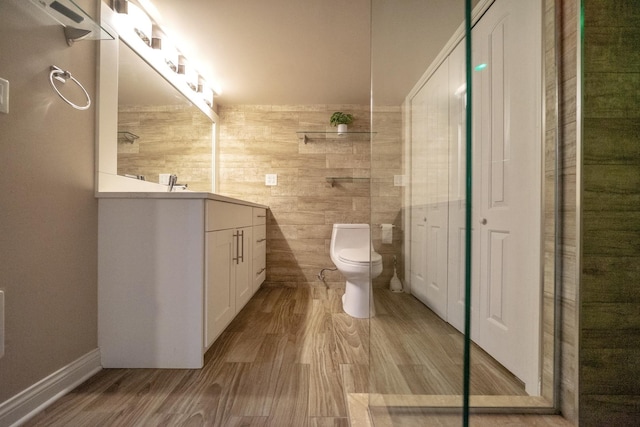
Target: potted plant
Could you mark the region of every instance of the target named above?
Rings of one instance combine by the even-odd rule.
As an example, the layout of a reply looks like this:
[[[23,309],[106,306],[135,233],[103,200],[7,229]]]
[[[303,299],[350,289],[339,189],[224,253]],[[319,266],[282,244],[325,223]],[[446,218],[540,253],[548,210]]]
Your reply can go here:
[[[353,122],[353,117],[351,114],[340,112],[334,112],[330,119],[330,125],[338,127],[338,135],[344,135],[347,131],[347,125]]]

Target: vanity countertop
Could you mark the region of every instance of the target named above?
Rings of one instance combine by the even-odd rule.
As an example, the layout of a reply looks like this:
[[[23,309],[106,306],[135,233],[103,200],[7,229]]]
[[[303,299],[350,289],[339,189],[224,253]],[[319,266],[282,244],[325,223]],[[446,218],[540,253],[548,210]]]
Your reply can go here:
[[[225,202],[238,204],[255,207],[268,209],[268,206],[217,194],[205,192],[179,191],[175,192],[96,192],[96,198],[127,199],[204,199]]]

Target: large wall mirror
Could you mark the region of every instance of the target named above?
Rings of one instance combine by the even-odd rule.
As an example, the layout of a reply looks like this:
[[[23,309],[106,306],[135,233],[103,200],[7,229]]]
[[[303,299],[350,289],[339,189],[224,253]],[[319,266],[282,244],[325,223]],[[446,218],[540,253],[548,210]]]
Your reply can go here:
[[[161,174],[177,174],[179,184],[187,185],[188,190],[202,192],[216,192],[215,166],[216,114],[158,56],[133,33],[119,23],[117,14],[103,2],[101,19],[104,25],[111,30],[118,40],[101,44],[100,53],[98,166],[97,191],[166,191],[166,186],[161,184]]]

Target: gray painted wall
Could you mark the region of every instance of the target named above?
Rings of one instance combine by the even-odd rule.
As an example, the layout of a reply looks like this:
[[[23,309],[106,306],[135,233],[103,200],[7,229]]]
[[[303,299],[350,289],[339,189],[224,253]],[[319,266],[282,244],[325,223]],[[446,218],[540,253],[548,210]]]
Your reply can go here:
[[[96,41],[82,41],[69,48],[63,37],[63,29],[29,2],[22,0],[1,0],[0,5],[0,77],[10,81],[10,115],[0,114],[0,181],[2,185],[0,196],[0,287],[5,293],[5,355],[0,361],[0,402],[6,400],[97,347],[97,201],[94,197],[94,144],[95,106],[86,111],[75,110],[61,100],[50,87],[48,77],[50,64],[69,70],[95,98]],[[96,1],[83,0],[79,4],[95,17]]]

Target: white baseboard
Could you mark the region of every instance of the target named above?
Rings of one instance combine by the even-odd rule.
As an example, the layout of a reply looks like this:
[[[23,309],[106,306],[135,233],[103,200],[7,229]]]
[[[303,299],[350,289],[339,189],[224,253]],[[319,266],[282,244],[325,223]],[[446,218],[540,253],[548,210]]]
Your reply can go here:
[[[19,426],[40,412],[48,406],[102,369],[99,349],[95,349],[55,372],[4,402],[0,404],[0,426]]]

